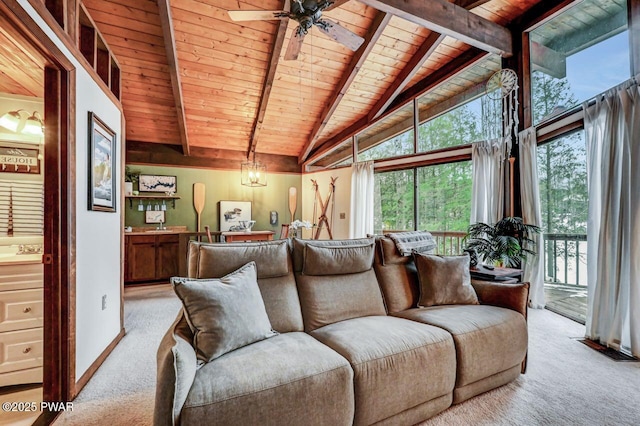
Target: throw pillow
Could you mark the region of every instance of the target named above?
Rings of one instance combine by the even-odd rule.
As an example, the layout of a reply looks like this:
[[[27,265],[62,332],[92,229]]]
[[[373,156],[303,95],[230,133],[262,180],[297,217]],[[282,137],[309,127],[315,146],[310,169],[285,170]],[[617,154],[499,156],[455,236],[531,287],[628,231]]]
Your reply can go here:
[[[420,285],[420,296],[418,305],[422,307],[457,304],[478,304],[478,299],[474,289],[470,284],[469,255],[459,256],[441,256],[418,253],[413,253],[414,259],[418,273],[418,277]]]
[[[172,278],[174,289],[183,304],[186,318],[194,334],[194,346],[199,360],[209,362],[231,351],[272,336],[276,334],[272,329],[257,282],[256,263],[252,261],[233,272],[221,278],[200,280],[180,278]]]

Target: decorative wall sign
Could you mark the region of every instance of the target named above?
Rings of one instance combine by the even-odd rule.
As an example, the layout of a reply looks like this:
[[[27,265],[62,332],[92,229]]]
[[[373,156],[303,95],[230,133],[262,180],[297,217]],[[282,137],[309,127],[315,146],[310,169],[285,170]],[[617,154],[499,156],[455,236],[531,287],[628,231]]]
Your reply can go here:
[[[117,175],[115,158],[116,148],[116,134],[103,122],[91,110],[88,114],[89,122],[89,148],[88,181],[88,210],[116,212],[116,183],[115,176]]]
[[[219,229],[223,232],[244,229],[240,222],[241,221],[250,221],[252,216],[251,209],[251,202],[247,201],[219,201]]]
[[[159,210],[161,211],[151,210],[149,211],[145,211],[145,223],[164,223],[166,222],[165,217],[165,211]]]
[[[176,176],[147,175],[140,174],[138,182],[140,192],[152,192],[175,193],[177,189],[177,180]]]
[[[40,174],[40,160],[38,159],[39,151],[38,149],[34,149],[10,147],[4,147],[0,146],[0,172],[9,173],[19,173]]]

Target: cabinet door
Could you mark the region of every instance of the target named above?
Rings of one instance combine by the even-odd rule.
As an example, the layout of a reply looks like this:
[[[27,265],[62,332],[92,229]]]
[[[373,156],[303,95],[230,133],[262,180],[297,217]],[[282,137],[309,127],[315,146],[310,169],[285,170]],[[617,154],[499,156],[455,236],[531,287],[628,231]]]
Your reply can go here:
[[[156,279],[169,279],[170,277],[177,276],[179,271],[179,236],[175,235],[157,235],[157,272]]]
[[[148,236],[128,236],[127,253],[127,269],[129,281],[150,281],[155,279],[156,273],[156,251],[155,236],[152,235]]]

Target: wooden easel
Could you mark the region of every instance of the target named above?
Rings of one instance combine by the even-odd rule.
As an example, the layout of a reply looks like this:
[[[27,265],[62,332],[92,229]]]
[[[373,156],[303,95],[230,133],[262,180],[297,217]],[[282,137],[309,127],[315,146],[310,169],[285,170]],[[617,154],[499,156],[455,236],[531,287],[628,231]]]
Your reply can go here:
[[[332,220],[330,221],[327,213],[330,203],[332,207],[331,215],[333,217],[335,201],[335,183],[338,178],[336,177],[331,177],[330,189],[325,202],[322,198],[319,192],[319,188],[316,180],[311,179],[315,191],[314,210],[314,219],[316,216],[318,203],[320,204],[321,212],[320,216],[318,216],[318,225],[314,235],[313,234],[313,239],[319,239],[323,226],[326,226],[327,231],[330,239],[333,239],[331,227]]]

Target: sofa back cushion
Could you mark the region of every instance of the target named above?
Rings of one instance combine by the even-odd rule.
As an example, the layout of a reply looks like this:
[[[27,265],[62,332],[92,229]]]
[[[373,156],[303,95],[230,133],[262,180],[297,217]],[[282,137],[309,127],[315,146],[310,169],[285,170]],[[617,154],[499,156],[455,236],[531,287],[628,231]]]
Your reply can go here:
[[[420,296],[420,289],[416,267],[412,256],[405,256],[401,255],[396,246],[395,242],[389,238],[384,236],[376,238],[376,246],[374,264],[375,272],[381,288],[388,313],[392,314],[416,307]]]
[[[188,260],[188,276],[192,278],[220,278],[239,268],[252,260],[256,263],[258,283],[269,319],[274,330],[280,332],[303,331],[302,314],[294,277],[290,252],[286,240],[275,241],[255,243],[203,243],[191,242],[189,247]]]
[[[374,248],[374,239],[318,241],[293,239],[294,259],[298,259],[298,269],[295,274],[302,308],[305,331],[311,331],[326,325],[348,319],[373,315],[386,315],[379,285],[372,267]]]

